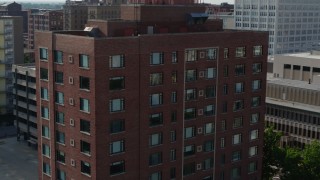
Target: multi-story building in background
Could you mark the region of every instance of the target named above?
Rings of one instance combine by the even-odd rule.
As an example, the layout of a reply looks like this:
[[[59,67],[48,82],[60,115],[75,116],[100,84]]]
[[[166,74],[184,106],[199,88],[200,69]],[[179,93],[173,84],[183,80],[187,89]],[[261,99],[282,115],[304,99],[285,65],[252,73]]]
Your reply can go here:
[[[94,5],[96,6],[88,6],[88,17],[89,21],[91,19],[110,20],[108,19],[119,19],[120,17],[120,5],[98,5],[100,6]]]
[[[320,43],[320,33],[319,29],[320,25],[320,5],[318,0],[306,0],[302,1],[294,0],[258,0],[254,1],[242,0],[235,0],[235,25],[236,29],[250,30],[267,31],[269,32],[269,55],[309,51],[313,49],[313,46]]]
[[[87,3],[80,1],[74,1],[70,2],[66,2],[66,3],[63,7],[63,16],[64,22],[63,29],[66,30],[83,30],[87,22],[88,16],[88,8]]]
[[[19,65],[13,65],[12,70],[14,74],[14,88],[13,92],[14,96],[13,105],[14,103],[14,109],[13,113],[15,116],[15,125],[17,129],[18,136],[23,135],[24,139],[29,140],[30,138],[37,139],[37,111],[36,104],[37,106],[36,93],[36,83],[35,64],[21,64]]]
[[[12,117],[6,115],[12,114],[13,105],[13,101],[12,88],[13,90],[12,64],[17,63],[23,63],[23,38],[22,17],[4,16],[0,16],[0,119],[3,120],[13,121]]]
[[[28,11],[29,30],[28,31],[28,48],[33,50],[34,46],[34,32],[38,30],[44,31],[63,30],[63,14],[62,10],[46,10],[32,9]]]
[[[15,2],[11,2],[13,3],[5,2],[7,3],[0,3],[0,16],[20,16],[24,19],[22,20],[23,24],[23,27],[22,25],[23,31],[23,33],[28,33],[28,12],[24,10],[22,10],[22,5]]]
[[[207,20],[204,6],[200,4],[186,5],[135,5],[121,6],[121,20],[95,20],[89,21],[84,31],[36,32],[36,61],[38,112],[39,179],[148,179],[152,180],[169,179],[203,180],[222,179],[260,179],[262,168],[262,157],[265,103],[266,75],[268,36],[267,32],[237,31],[223,31],[221,20]]]
[[[284,135],[281,139],[282,146],[292,146],[303,147],[314,140],[320,140],[320,114],[319,110],[320,106],[320,51],[313,51],[311,52],[282,55],[276,55],[273,64],[273,74],[269,74],[267,85],[266,104],[267,108],[266,117],[266,124],[273,126],[277,130],[283,132]]]

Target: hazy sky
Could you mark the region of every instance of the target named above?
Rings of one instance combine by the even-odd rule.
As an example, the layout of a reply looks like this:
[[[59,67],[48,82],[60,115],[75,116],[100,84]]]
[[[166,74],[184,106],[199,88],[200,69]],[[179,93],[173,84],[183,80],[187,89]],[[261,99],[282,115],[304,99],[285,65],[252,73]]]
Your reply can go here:
[[[216,4],[221,4],[223,2],[228,2],[230,4],[234,4],[234,0],[198,0],[201,2]],[[65,2],[65,0],[14,0],[17,2]],[[10,0],[5,0],[5,1],[9,1]],[[1,1],[2,1],[4,0],[0,0]]]

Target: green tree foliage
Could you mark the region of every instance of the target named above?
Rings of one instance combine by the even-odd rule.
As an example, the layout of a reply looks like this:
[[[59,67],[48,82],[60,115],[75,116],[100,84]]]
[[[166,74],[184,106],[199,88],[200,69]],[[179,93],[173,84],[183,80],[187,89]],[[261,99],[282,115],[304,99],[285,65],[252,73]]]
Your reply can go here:
[[[320,178],[320,142],[318,141],[313,141],[309,146],[308,144],[304,150],[303,150],[301,154],[302,158],[302,162],[305,168],[306,173],[308,173],[308,180],[319,180]]]

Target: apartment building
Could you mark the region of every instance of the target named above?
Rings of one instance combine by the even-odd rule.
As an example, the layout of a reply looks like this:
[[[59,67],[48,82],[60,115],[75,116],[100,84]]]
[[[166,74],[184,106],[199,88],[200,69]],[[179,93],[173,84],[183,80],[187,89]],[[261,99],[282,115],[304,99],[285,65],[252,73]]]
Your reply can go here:
[[[23,63],[23,53],[22,22],[22,17],[0,16],[0,119],[2,120],[7,119],[7,114],[12,114],[13,106],[13,97],[12,93],[13,87],[12,64],[17,63]]]
[[[37,139],[37,111],[36,107],[37,103],[36,96],[36,81],[35,64],[23,64],[19,65],[12,65],[12,71],[14,75],[14,88],[13,90],[14,98],[13,102],[14,106],[13,114],[15,115],[15,125],[17,129],[18,136],[22,135],[24,139],[29,140],[30,138]]]
[[[265,104],[267,45],[268,34],[264,32],[242,31],[223,31],[221,20],[207,20],[204,5],[196,4],[191,6],[187,5],[133,5],[121,6],[121,20],[100,21],[96,20],[89,21],[84,31],[36,32],[36,60],[37,86],[38,111],[39,179],[139,179],[143,180],[178,179],[194,180],[231,179],[260,179],[262,168],[262,156]]]
[[[63,30],[63,14],[62,10],[46,10],[32,9],[28,11],[28,20],[29,24],[28,35],[28,44],[27,48],[29,49],[33,49],[34,47],[34,32],[38,30],[44,31]]]
[[[299,52],[303,52],[313,50],[315,45],[319,44],[320,40],[320,34],[319,30],[320,24],[320,5],[318,0],[306,0],[302,1],[298,0],[257,0],[253,1],[249,0],[235,0],[235,28],[245,30],[269,31],[269,55],[281,54]]]
[[[0,3],[0,16],[20,16],[24,19],[22,20],[23,24],[23,33],[27,33],[28,31],[28,12],[24,10],[22,10],[22,8],[21,4],[14,2],[2,2],[4,3]]]

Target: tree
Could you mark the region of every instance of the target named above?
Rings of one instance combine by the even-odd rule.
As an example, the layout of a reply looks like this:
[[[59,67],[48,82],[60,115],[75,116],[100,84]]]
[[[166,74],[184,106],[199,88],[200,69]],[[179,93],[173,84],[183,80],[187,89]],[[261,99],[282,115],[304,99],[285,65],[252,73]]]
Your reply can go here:
[[[289,148],[282,149],[283,153],[283,157],[284,158],[280,159],[280,164],[281,170],[279,174],[281,180],[297,180],[306,179],[307,174],[305,172],[304,167],[302,162],[301,151],[297,149],[288,147]]]
[[[267,127],[264,132],[264,136],[263,157],[263,170],[262,175],[263,179],[268,180],[272,178],[274,176],[279,172],[280,163],[280,159],[283,159],[284,154],[280,147],[279,146],[279,142],[282,134],[279,132],[275,132],[273,127]]]
[[[320,142],[318,141],[313,141],[312,143],[306,146],[301,155],[302,157],[302,161],[305,168],[305,173],[309,175],[308,178],[308,180],[319,180],[320,178]]]

